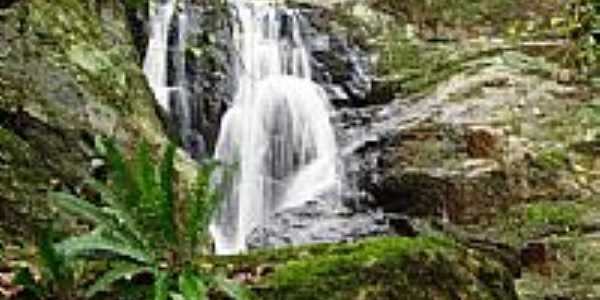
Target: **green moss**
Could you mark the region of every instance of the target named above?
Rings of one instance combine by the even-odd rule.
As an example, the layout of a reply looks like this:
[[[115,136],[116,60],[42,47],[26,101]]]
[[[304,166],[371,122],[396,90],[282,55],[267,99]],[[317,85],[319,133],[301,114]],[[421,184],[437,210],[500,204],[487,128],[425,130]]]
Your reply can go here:
[[[455,93],[449,95],[448,101],[451,102],[463,102],[467,100],[470,100],[474,98],[482,98],[484,95],[484,91],[482,86],[480,85],[475,85],[466,90]]]
[[[518,205],[511,207],[508,211],[498,214],[495,219],[488,223],[470,228],[471,230],[480,234],[484,234],[488,237],[495,240],[501,241],[512,246],[519,247],[528,241],[542,239],[557,234],[561,235],[578,234],[597,219],[600,213],[600,209],[594,199],[582,199],[577,201],[541,201],[533,203]]]
[[[526,215],[528,223],[532,226],[553,225],[564,227],[573,226],[577,223],[578,217],[582,214],[580,206],[572,202],[542,202],[528,205],[526,209]]]
[[[514,299],[511,289],[511,280],[505,269],[499,264],[467,250],[453,241],[439,236],[429,236],[416,238],[384,238],[367,240],[356,244],[340,245],[323,245],[263,252],[252,254],[247,258],[251,261],[280,261],[274,272],[259,282],[256,289],[260,299],[386,299],[457,299]]]
[[[552,148],[550,149],[543,150],[539,152],[534,161],[537,166],[544,170],[556,170],[565,169],[569,164],[569,160],[567,155],[567,151],[563,149]]]

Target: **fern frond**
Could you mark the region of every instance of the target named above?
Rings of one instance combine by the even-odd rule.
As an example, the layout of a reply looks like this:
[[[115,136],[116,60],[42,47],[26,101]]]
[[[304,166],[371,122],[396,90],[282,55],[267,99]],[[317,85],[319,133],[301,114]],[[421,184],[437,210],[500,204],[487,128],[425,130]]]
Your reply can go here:
[[[160,165],[160,181],[161,193],[160,214],[160,218],[163,230],[163,234],[166,241],[171,242],[177,242],[176,228],[176,224],[174,210],[175,203],[174,182],[175,171],[174,167],[175,151],[176,149],[174,145],[169,144],[166,149]]]
[[[74,237],[65,240],[56,245],[58,251],[59,249],[66,257],[75,257],[96,258],[102,255],[106,255],[125,258],[141,263],[150,264],[153,262],[152,256],[148,252],[143,249],[138,248],[126,242],[112,238],[108,238],[96,233],[91,233],[82,236]]]
[[[223,291],[226,295],[232,299],[237,300],[250,300],[254,298],[250,290],[246,288],[241,284],[232,280],[227,279],[226,276],[218,275],[213,278],[218,288]]]
[[[203,300],[208,299],[208,290],[205,284],[200,277],[195,274],[189,270],[184,270],[179,277],[179,290],[183,296],[185,300]]]
[[[14,279],[13,277],[12,283],[18,286],[21,286],[25,292],[28,292],[37,298],[34,299],[43,299],[46,293],[45,288],[38,283],[35,279],[34,276],[29,269],[30,268],[22,267],[16,272]]]
[[[106,151],[106,157],[109,163],[110,169],[109,177],[113,185],[113,189],[119,198],[120,201],[124,204],[125,208],[134,208],[137,201],[138,201],[140,194],[139,187],[130,170],[123,155],[116,145],[116,142],[112,139],[107,139],[104,144]]]
[[[94,283],[87,291],[85,295],[86,298],[90,298],[100,292],[107,291],[113,283],[123,279],[130,280],[134,276],[141,273],[151,272],[150,268],[132,264],[123,264],[108,271],[99,278]]]
[[[169,278],[168,273],[156,270],[154,275],[155,279],[154,284],[154,300],[167,300],[169,295]]]
[[[58,192],[54,192],[49,194],[50,199],[52,199],[54,204],[62,211],[73,216],[79,217],[95,224],[110,224],[116,220],[100,208],[94,205],[89,202],[67,193]]]
[[[186,236],[189,243],[192,248],[198,244],[203,239],[205,239],[208,232],[208,227],[215,210],[218,206],[219,195],[217,190],[212,183],[212,176],[218,165],[216,162],[212,161],[202,165],[199,169],[190,195],[187,202],[188,206],[187,210],[188,214],[186,221],[186,227],[187,229]]]
[[[137,204],[141,210],[142,217],[148,217],[147,222],[151,221],[152,216],[156,214],[156,210],[159,202],[160,193],[159,192],[159,186],[157,180],[157,174],[154,162],[151,156],[149,146],[145,141],[142,141],[137,148],[135,159],[132,165],[133,174],[139,188],[140,196],[139,202]]]
[[[101,200],[104,203],[108,205],[115,205],[116,199],[117,197],[114,191],[111,190],[107,185],[100,181],[93,178],[89,178],[84,181],[84,184],[88,186],[94,190],[96,192],[100,194]]]
[[[66,260],[55,248],[52,241],[52,232],[48,230],[40,235],[39,234],[37,244],[42,267],[45,272],[47,277],[57,282],[61,282],[66,279],[70,272],[67,267]]]

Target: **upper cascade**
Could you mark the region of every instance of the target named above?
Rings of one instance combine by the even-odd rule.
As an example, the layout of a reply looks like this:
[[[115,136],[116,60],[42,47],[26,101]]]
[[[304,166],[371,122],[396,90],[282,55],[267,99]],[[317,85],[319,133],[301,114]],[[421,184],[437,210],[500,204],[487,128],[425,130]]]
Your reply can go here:
[[[236,175],[231,180],[226,198],[212,227],[217,254],[231,254],[246,251],[246,238],[253,229],[266,223],[266,219],[280,209],[302,205],[307,201],[326,197],[333,198],[340,193],[341,177],[338,168],[338,153],[334,130],[330,120],[330,105],[326,94],[318,85],[311,81],[310,56],[301,34],[303,20],[298,11],[267,3],[241,0],[232,3],[239,21],[235,29],[236,47],[239,55],[236,66],[237,90],[233,104],[223,117],[214,158],[235,166]]]
[[[176,11],[177,0],[168,0],[164,1],[149,1],[150,31],[148,45],[143,65],[144,72],[159,104],[162,108],[168,111],[170,109],[169,100],[169,90],[167,81],[168,55],[168,38],[170,26]]]

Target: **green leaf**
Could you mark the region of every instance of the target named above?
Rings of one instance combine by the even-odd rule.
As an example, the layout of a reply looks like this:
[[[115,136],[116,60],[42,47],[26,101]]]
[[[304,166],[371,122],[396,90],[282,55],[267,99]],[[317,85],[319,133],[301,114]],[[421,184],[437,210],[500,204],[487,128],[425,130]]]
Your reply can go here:
[[[95,281],[95,282],[88,290],[85,294],[86,298],[90,298],[98,293],[103,291],[107,291],[113,283],[122,279],[130,280],[132,276],[142,273],[151,271],[151,269],[147,267],[137,265],[129,264],[123,264],[116,267],[102,275],[102,277]]]
[[[96,257],[102,254],[106,254],[118,257],[127,258],[142,263],[149,264],[153,262],[151,255],[142,249],[136,247],[126,242],[105,237],[98,234],[93,233],[81,236],[69,238],[57,245],[57,249],[63,252],[66,257]]]
[[[176,225],[174,211],[174,204],[175,200],[173,182],[175,174],[174,165],[175,151],[176,149],[174,145],[169,144],[166,149],[160,165],[160,185],[162,194],[160,208],[160,216],[165,240],[172,242],[176,242],[176,237],[175,233]]]
[[[193,254],[193,248],[203,241],[207,239],[207,229],[209,226],[213,215],[218,205],[219,196],[218,191],[212,183],[213,174],[219,164],[215,161],[211,161],[204,164],[200,167],[196,176],[192,191],[188,196],[187,203],[187,208],[188,214],[186,220],[186,237]]]
[[[116,197],[115,193],[105,184],[100,181],[93,178],[89,178],[84,181],[85,184],[100,194],[103,203],[113,206],[115,205]]]
[[[182,294],[172,292],[171,294],[170,292],[170,298],[173,300],[185,300],[185,299]]]
[[[71,215],[79,217],[97,224],[107,224],[113,222],[114,219],[100,208],[84,200],[70,194],[62,193],[50,193],[50,197],[58,208]]]
[[[96,152],[100,155],[105,156],[107,152],[104,143],[104,138],[100,135],[96,135],[94,138],[94,145]]]
[[[70,272],[67,267],[65,257],[58,253],[53,244],[52,239],[52,233],[49,229],[38,237],[37,245],[38,247],[41,264],[47,276],[52,280],[59,282],[64,280],[68,278]]]
[[[35,280],[33,275],[28,268],[20,268],[17,272],[12,282],[12,283],[16,285],[21,286],[27,291],[33,294],[39,299],[43,299],[45,293],[43,292],[44,288],[39,285]]]
[[[137,184],[141,193],[141,203],[139,203],[140,208],[147,211],[142,212],[150,216],[156,209],[157,202],[159,195],[157,187],[158,187],[156,169],[150,153],[149,145],[144,140],[138,145],[133,168],[134,173]]]
[[[179,279],[179,289],[183,296],[185,300],[203,300],[208,299],[207,288],[203,281],[197,275],[190,271],[186,270],[180,274]]]
[[[167,300],[169,295],[168,290],[169,290],[168,285],[168,273],[159,271],[155,271],[154,293],[154,300]]]
[[[231,298],[235,300],[247,300],[254,299],[250,290],[246,288],[241,284],[232,280],[227,279],[225,276],[219,275],[214,277],[215,282],[220,289]]]
[[[111,181],[114,186],[113,190],[117,193],[123,209],[134,208],[140,196],[140,192],[139,187],[129,168],[123,155],[117,146],[115,141],[111,139],[107,139],[104,144],[106,149],[106,155],[110,168],[110,177]]]

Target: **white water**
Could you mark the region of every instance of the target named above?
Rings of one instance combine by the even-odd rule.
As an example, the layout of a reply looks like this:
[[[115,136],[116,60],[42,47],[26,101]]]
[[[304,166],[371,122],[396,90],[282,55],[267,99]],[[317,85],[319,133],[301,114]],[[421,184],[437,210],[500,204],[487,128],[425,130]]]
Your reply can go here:
[[[302,205],[309,200],[316,200],[322,195],[335,193],[339,185],[339,177],[336,170],[337,154],[334,131],[330,121],[330,110],[327,97],[320,87],[310,80],[309,56],[301,36],[300,18],[297,11],[279,8],[271,5],[239,0],[235,4],[240,21],[236,33],[236,45],[240,56],[237,71],[238,89],[233,105],[223,117],[215,157],[237,166],[237,174],[230,183],[229,191],[221,210],[212,227],[217,254],[230,254],[245,251],[245,237],[256,227],[262,225],[273,212],[282,208]]]
[[[175,12],[177,0],[169,0],[163,1],[149,1],[150,28],[149,41],[144,62],[144,72],[159,104],[162,108],[168,111],[170,110],[169,99],[170,90],[167,84],[168,40],[169,29]]]
[[[159,105],[173,117],[177,120],[182,141],[186,142],[192,133],[191,114],[186,87],[185,60],[186,37],[188,24],[185,9],[186,1],[176,0],[158,0],[149,2],[150,30],[148,45],[144,62],[144,72],[146,76]],[[173,56],[171,60],[173,64],[174,78],[168,79],[169,55]],[[169,47],[169,34],[171,30],[176,30],[176,37],[175,44]]]

